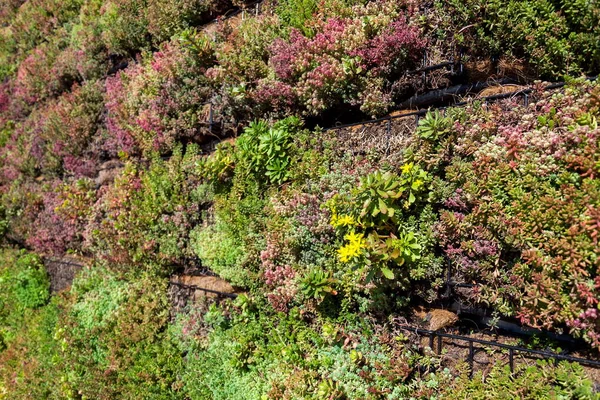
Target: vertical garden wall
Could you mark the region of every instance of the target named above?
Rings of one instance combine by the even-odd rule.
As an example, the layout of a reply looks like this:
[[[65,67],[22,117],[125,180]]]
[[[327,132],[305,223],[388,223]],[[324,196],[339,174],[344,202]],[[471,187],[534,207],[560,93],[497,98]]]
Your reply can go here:
[[[521,359],[514,372],[504,367],[507,355],[489,353],[472,375],[457,351],[438,354],[401,327],[405,322],[424,327],[432,317],[418,311],[458,304],[486,310],[493,324],[483,333],[494,336],[494,321],[504,320],[579,340],[581,355],[594,357],[600,345],[598,318],[598,234],[600,227],[599,141],[600,89],[593,77],[600,67],[600,5],[590,1],[439,1],[283,0],[251,4],[221,0],[80,0],[74,1],[0,0],[0,361],[0,399],[213,399],[596,398],[594,373],[578,365]],[[195,272],[216,275],[235,287],[236,299],[203,299],[175,308],[170,282]],[[411,98],[472,88],[465,105],[421,112],[420,119],[397,107]],[[492,102],[477,99],[474,89],[492,85],[492,93],[507,91],[495,82],[509,83],[529,94]],[[497,340],[560,352],[561,343],[496,336]],[[326,130],[330,126],[387,116],[392,118]],[[546,91],[544,82],[567,81],[561,88]],[[62,275],[59,261],[77,264]]]

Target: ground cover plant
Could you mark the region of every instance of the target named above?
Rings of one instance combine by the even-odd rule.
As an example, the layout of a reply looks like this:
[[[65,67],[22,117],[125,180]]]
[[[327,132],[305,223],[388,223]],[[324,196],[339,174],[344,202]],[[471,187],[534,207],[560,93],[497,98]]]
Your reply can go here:
[[[600,103],[600,84],[580,76],[597,74],[600,63],[600,7],[592,1],[493,1],[287,0],[263,2],[259,7],[223,0],[116,0],[0,1],[0,399],[266,399],[597,398],[593,383],[579,365],[521,364],[513,374],[500,363],[470,379],[466,366],[452,365],[398,328],[397,323],[413,306],[453,300],[489,309],[495,316],[582,339],[591,352],[600,350],[598,248],[600,193],[598,156]],[[432,110],[416,121],[413,116],[382,123],[323,131],[318,125],[385,115],[409,97],[444,87],[491,78],[512,78],[530,86],[528,105],[515,98],[495,103],[469,101],[465,107]],[[228,301],[201,300],[179,310],[172,306],[170,278],[198,265],[234,285],[240,296]],[[86,265],[67,289],[52,294],[44,260],[66,257],[82,259]],[[415,69],[460,57],[462,64],[424,76]],[[568,81],[565,87],[548,93],[537,79]],[[446,281],[471,284],[472,290],[453,290]],[[221,17],[235,9],[247,11],[227,20]]]

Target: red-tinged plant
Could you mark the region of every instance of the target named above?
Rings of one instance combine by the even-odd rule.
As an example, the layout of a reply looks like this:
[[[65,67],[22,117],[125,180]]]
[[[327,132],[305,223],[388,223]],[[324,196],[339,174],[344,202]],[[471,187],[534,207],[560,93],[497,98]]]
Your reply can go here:
[[[361,57],[367,68],[376,74],[390,77],[402,71],[406,64],[416,62],[419,58],[421,49],[425,47],[425,41],[421,36],[418,28],[409,25],[407,19],[400,19],[393,22],[378,35],[369,40],[364,47],[356,50],[355,54]]]
[[[83,2],[82,0],[67,0],[63,1],[59,0],[28,0],[19,8],[15,17],[11,22],[10,27],[20,53],[24,54],[54,35],[56,31],[61,29],[64,24],[76,18],[80,7]]]
[[[36,47],[26,59],[20,64],[16,74],[16,80],[14,86],[13,95],[31,104],[48,97],[58,90],[59,83],[56,77],[52,75],[52,66],[55,60],[56,52],[50,45]]]
[[[14,188],[7,194],[10,198],[11,231],[19,238],[24,239],[25,243],[36,251],[43,254],[62,255],[68,250],[81,250],[81,235],[94,200],[94,191],[90,180],[75,181],[67,184],[57,180],[46,183],[21,185]]]
[[[505,314],[517,316],[525,324],[539,328],[562,329],[567,324],[573,333],[598,345],[598,326],[593,313],[586,311],[596,306],[599,294],[594,284],[598,271],[598,220],[600,213],[600,186],[595,156],[600,130],[595,122],[597,111],[589,93],[594,88],[584,84],[567,89],[564,93],[542,99],[531,109],[496,107],[465,114],[467,120],[454,127],[460,130],[456,140],[454,151],[454,160],[445,171],[448,182],[459,189],[446,198],[437,231],[439,241],[454,266],[455,279],[481,283],[474,296]],[[457,149],[463,160],[456,157]]]
[[[342,104],[361,105],[364,112],[376,114],[386,110],[392,104],[391,79],[408,67],[414,64],[425,44],[417,28],[409,25],[404,17],[398,15],[396,9],[396,20],[377,21],[375,15],[370,14],[371,10],[365,6],[361,13],[357,9],[352,16],[344,18],[329,18],[315,25],[316,32],[313,38],[305,37],[299,30],[291,28],[288,40],[276,39],[270,48],[271,52],[270,64],[277,78],[294,88],[301,106],[310,114],[317,114],[324,110]]]
[[[127,93],[125,82],[125,76],[133,73],[134,69],[138,69],[138,66],[133,66],[113,77],[108,77],[105,82],[106,96],[105,106],[108,112],[106,123],[108,131],[110,135],[106,142],[105,150],[114,157],[120,152],[133,153],[136,148],[136,144],[131,132],[127,128],[122,126],[128,117],[126,109],[125,101]]]
[[[200,42],[206,44],[204,36],[196,35],[187,41],[173,41],[166,44],[150,58],[144,59],[141,63],[133,65],[106,81],[106,106],[108,110],[107,126],[110,136],[108,146],[112,152],[118,151],[135,152],[139,149],[145,152],[159,151],[164,153],[171,150],[179,138],[199,138],[206,133],[206,103],[208,92],[202,72],[206,70],[206,63],[210,63],[211,46],[203,47]]]
[[[36,176],[41,173],[47,175],[58,175],[64,172],[80,177],[84,176],[91,177],[95,175],[99,154],[93,154],[97,150],[89,147],[93,144],[102,107],[102,87],[97,83],[91,82],[81,86],[75,86],[72,91],[65,94],[57,99],[53,99],[39,105],[26,119],[16,126],[13,132],[6,138],[6,146],[0,148],[0,154],[6,159],[6,166],[10,166],[23,174],[30,176]],[[6,178],[14,180],[14,176]]]

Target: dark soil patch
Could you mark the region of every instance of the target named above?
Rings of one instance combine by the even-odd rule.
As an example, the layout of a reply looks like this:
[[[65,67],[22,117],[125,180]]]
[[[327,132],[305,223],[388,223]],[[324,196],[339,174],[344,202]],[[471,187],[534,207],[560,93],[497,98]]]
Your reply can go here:
[[[85,263],[85,260],[72,256],[64,256],[60,258],[53,258],[45,259],[44,262],[45,267],[50,278],[50,288],[52,293],[57,293],[70,287],[76,274],[80,271]]]

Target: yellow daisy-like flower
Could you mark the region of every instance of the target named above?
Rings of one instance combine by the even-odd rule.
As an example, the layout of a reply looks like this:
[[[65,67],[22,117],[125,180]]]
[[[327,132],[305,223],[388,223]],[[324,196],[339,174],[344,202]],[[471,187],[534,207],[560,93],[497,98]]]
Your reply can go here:
[[[408,164],[404,164],[401,168],[403,174],[408,174],[413,168],[414,164],[412,163],[406,163]]]
[[[362,250],[365,246],[363,235],[353,232],[351,232],[343,238],[349,242],[338,250],[338,257],[340,261],[344,262],[348,262],[361,254]]]
[[[335,228],[346,226],[352,226],[356,225],[356,222],[352,216],[346,214],[342,215],[333,214],[331,220],[331,225]]]
[[[351,244],[355,245],[359,247],[365,247],[363,246],[364,244],[363,235],[358,233],[352,232],[350,232],[344,236],[344,239],[348,241]]]

